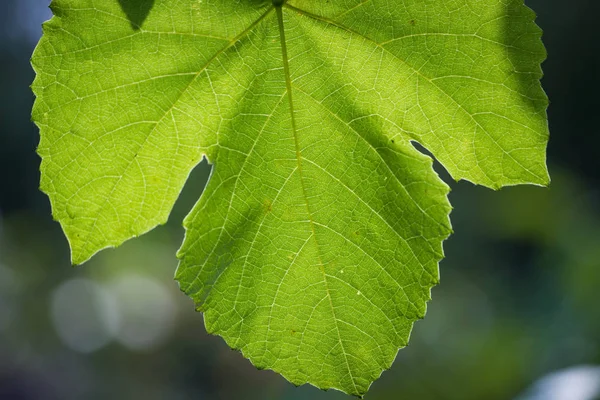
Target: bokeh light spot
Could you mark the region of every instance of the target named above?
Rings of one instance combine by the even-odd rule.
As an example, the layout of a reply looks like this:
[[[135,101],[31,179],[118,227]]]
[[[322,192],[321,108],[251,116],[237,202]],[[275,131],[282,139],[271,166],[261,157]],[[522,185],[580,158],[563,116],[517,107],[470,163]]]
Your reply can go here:
[[[73,279],[62,284],[52,293],[51,310],[52,321],[58,335],[64,344],[73,350],[83,353],[89,353],[100,349],[109,343],[118,329],[119,319],[117,304],[108,291],[99,284],[87,279]]]
[[[117,302],[120,315],[120,326],[115,339],[130,350],[142,351],[152,349],[160,345],[167,339],[173,328],[176,314],[176,306],[171,294],[167,290],[164,285],[151,278],[139,275],[126,275],[116,280],[111,287],[112,296]]]

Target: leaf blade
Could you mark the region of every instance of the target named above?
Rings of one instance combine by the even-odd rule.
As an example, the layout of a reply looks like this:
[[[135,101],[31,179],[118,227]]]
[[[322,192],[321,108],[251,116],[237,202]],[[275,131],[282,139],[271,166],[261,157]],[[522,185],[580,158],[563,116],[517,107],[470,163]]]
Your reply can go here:
[[[45,34],[35,51],[32,62],[38,74],[32,88],[37,97],[32,116],[42,132],[38,152],[42,158],[42,178],[40,187],[51,199],[54,218],[60,222],[71,246],[73,264],[81,264],[102,248],[118,246],[126,240],[144,233],[166,221],[173,205],[192,169],[216,142],[214,122],[194,117],[198,108],[190,94],[197,86],[197,80],[206,80],[203,73],[216,56],[230,48],[260,19],[261,11],[247,7],[245,13],[250,14],[248,25],[237,32],[225,29],[224,36],[214,35],[215,26],[201,27],[209,32],[190,32],[189,27],[170,27],[171,20],[148,20],[144,29],[132,29],[118,2],[104,2],[99,7],[92,1],[82,2],[64,0],[53,2],[54,18],[45,25]],[[232,18],[227,6],[222,9],[204,7],[213,20]],[[203,105],[205,114],[217,114],[218,105],[213,101]],[[192,12],[182,1],[180,13],[186,15]],[[79,20],[95,21],[91,30]],[[237,8],[237,18],[242,19],[242,12]],[[165,9],[166,2],[156,5]],[[67,155],[60,154],[63,148]]]
[[[184,222],[186,233],[175,278],[204,314],[207,331],[221,335],[232,348],[239,349],[258,367],[273,369],[295,384],[309,383],[361,396],[407,343],[413,323],[424,316],[431,289],[439,280],[438,263],[443,257],[442,243],[450,233],[448,187],[432,169],[432,159],[412,147],[415,141],[429,149],[454,177],[494,188],[521,183],[548,184],[545,160],[547,99],[538,82],[545,53],[532,14],[519,0],[482,2],[463,0],[447,5],[435,1],[403,2],[398,8],[385,1],[314,2],[291,0],[279,8],[263,1],[155,1],[139,22],[131,21],[121,1],[59,0],[52,2],[56,17],[48,23],[32,61],[38,75],[32,87],[37,97],[32,116],[41,129],[42,189],[50,196],[53,212],[71,242],[73,263],[81,263],[101,248],[117,245],[164,222],[191,169],[205,156],[214,167],[204,194]]]
[[[247,143],[249,150],[239,150],[248,156],[237,170],[221,172],[221,152],[215,157],[213,174],[206,190],[210,195],[199,203],[186,221],[186,238],[179,253],[181,260],[176,277],[185,293],[192,297],[203,312],[208,332],[222,335],[230,346],[240,350],[260,368],[274,369],[296,384],[309,382],[321,388],[336,388],[358,395],[365,393],[371,382],[390,366],[398,349],[406,343],[413,321],[422,317],[432,284],[437,282],[437,261],[442,258],[441,242],[449,233],[447,187],[431,169],[431,160],[406,143],[389,148],[390,142],[374,135],[366,138],[329,110],[292,85],[284,71],[278,70],[273,79],[280,79],[281,97],[275,99],[282,115],[265,122],[263,126],[274,137],[261,143]],[[436,217],[443,217],[432,229],[437,237],[411,245],[405,238],[418,242],[418,234],[402,228],[402,235],[397,231],[403,225],[396,214],[405,207],[407,214],[428,216],[414,197],[426,189],[437,208]],[[264,179],[274,186],[271,197],[266,196],[256,176],[264,176],[261,165],[276,165],[283,155],[288,155],[286,171],[275,184],[272,179]],[[434,260],[427,259],[427,272],[419,276],[409,269],[388,271],[404,259],[406,265],[421,264],[416,253],[435,252]],[[283,235],[292,236],[294,240],[269,247],[263,252],[274,255],[273,261],[262,268],[260,259],[268,258],[257,249],[257,238],[270,242]],[[336,147],[335,156],[320,153],[313,143],[324,142],[323,134],[346,142]],[[357,153],[368,163],[360,175],[340,178],[344,165],[357,162]],[[380,179],[368,193],[369,201],[356,193],[366,192],[360,185],[377,170]],[[300,124],[296,128],[289,110],[288,90],[292,90],[302,108],[293,110]],[[372,268],[380,272],[377,284],[367,287],[359,282]],[[392,171],[400,164],[425,166],[402,177]],[[215,218],[230,214],[232,209],[236,216],[244,216],[244,222],[211,222]],[[367,328],[352,313],[362,307],[362,315],[375,315]],[[398,254],[377,255],[377,248],[399,248]],[[266,48],[279,33],[273,29],[259,48]],[[328,211],[334,207],[345,221],[337,224]],[[325,126],[311,128],[312,135],[303,125],[316,119]],[[233,199],[224,204],[228,212],[218,212],[218,198]],[[234,178],[230,193],[221,195],[216,193]],[[273,282],[256,278],[273,274],[272,268],[280,272]],[[330,159],[344,160],[337,167],[320,165]],[[384,289],[393,300],[385,307],[387,301],[376,294]],[[301,293],[304,298],[288,312],[283,312]],[[210,250],[200,251],[197,243],[214,243]],[[309,356],[316,351],[328,354],[322,361]],[[224,226],[216,238],[210,236],[214,226]],[[354,268],[352,258],[354,252],[360,253],[360,262]],[[269,121],[286,120],[287,126],[269,125]],[[408,189],[402,185],[412,175],[415,182]],[[291,209],[298,218],[290,220],[285,212]],[[253,157],[257,148],[272,148]],[[348,254],[331,256],[340,247]],[[407,292],[416,305],[406,304]],[[350,153],[345,150],[353,147],[360,149]],[[377,223],[369,223],[369,218],[378,218]],[[281,52],[277,45],[271,53]],[[387,352],[376,350],[385,345]],[[276,147],[277,139],[284,144]],[[260,59],[272,59],[262,54]],[[258,344],[254,338],[264,338]],[[294,332],[303,333],[299,339]]]

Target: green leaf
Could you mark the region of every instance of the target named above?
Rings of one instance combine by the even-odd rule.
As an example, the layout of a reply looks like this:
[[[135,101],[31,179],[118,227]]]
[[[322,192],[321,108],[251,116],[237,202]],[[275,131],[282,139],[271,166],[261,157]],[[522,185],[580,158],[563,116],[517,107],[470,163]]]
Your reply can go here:
[[[32,116],[40,128],[41,187],[50,197],[54,217],[60,222],[71,245],[73,263],[81,264],[102,248],[116,246],[165,222],[192,168],[205,156],[214,166],[204,194],[184,222],[186,234],[175,279],[203,313],[208,332],[218,334],[260,368],[273,369],[297,385],[307,383],[360,396],[392,363],[399,348],[406,345],[414,321],[424,316],[432,285],[438,284],[438,263],[443,256],[442,242],[450,233],[448,188],[432,169],[432,159],[412,146],[416,141],[429,150],[455,178],[494,188],[523,183],[546,185],[547,101],[539,82],[545,52],[531,11],[519,0],[382,0],[290,1],[230,0],[56,0],[51,4],[55,17],[44,25],[44,34],[33,56],[35,104]]]

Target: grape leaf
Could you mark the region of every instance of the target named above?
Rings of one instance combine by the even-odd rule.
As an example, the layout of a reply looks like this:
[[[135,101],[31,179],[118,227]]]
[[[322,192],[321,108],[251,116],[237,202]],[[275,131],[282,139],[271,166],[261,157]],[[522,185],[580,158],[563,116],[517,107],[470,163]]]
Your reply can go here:
[[[31,60],[37,75],[32,87],[37,97],[32,117],[40,128],[41,189],[49,195],[55,220],[59,221],[70,243],[73,263],[81,264],[102,248],[116,246],[165,222],[192,168],[205,156],[214,166],[204,194],[184,222],[186,233],[175,278],[204,314],[207,331],[222,336],[231,347],[240,350],[257,367],[275,370],[295,384],[310,383],[320,388],[335,388],[360,397],[393,361],[399,349],[407,344],[413,322],[424,316],[432,285],[438,284],[438,263],[443,257],[442,242],[450,233],[448,187],[434,172],[431,158],[413,147],[416,141],[429,150],[453,177],[493,188],[524,183],[546,185],[547,100],[539,82],[545,51],[532,12],[519,0],[342,0],[330,1],[288,0],[53,0],[54,17],[44,25],[44,34]]]

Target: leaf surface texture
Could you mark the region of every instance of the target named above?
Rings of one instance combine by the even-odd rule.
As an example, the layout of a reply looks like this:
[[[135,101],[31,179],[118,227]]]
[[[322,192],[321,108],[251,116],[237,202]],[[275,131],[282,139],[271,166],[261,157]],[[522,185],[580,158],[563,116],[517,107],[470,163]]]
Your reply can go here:
[[[256,367],[276,370],[295,384],[310,383],[321,388],[334,388],[359,396],[391,365],[399,348],[407,344],[413,322],[424,316],[431,287],[438,283],[443,240],[450,234],[448,187],[432,169],[432,159],[413,147],[416,141],[430,151],[455,178],[494,188],[523,183],[548,184],[545,156],[547,139],[546,98],[539,83],[545,53],[533,13],[519,0],[342,0],[336,1],[290,0],[281,7],[258,0],[54,0],[52,6],[55,17],[44,25],[44,35],[31,60],[37,73],[33,88],[37,97],[32,116],[40,128],[41,187],[50,197],[54,217],[60,222],[71,245],[73,263],[81,264],[102,248],[116,246],[165,222],[191,170],[206,156],[214,168],[204,193],[185,221],[186,236],[178,255],[177,281],[204,314],[207,330],[223,337],[232,348],[239,349]]]

